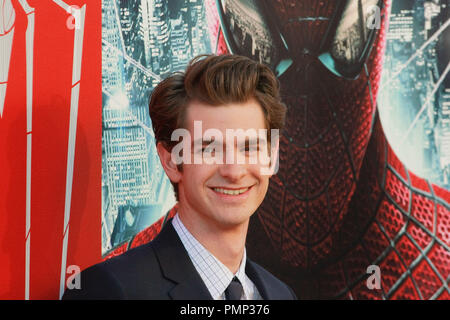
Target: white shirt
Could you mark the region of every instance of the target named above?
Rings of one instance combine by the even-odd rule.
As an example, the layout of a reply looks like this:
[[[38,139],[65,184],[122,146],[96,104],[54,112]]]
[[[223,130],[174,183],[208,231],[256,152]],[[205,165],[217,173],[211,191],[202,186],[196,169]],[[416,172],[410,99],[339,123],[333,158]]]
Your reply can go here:
[[[203,281],[214,300],[225,300],[225,291],[235,275],[243,285],[243,292],[241,300],[263,300],[258,290],[253,282],[248,277],[245,273],[246,259],[246,251],[244,247],[244,254],[238,271],[234,274],[202,245],[187,229],[183,224],[177,212],[173,219],[172,223],[186,250],[195,268],[201,277]]]

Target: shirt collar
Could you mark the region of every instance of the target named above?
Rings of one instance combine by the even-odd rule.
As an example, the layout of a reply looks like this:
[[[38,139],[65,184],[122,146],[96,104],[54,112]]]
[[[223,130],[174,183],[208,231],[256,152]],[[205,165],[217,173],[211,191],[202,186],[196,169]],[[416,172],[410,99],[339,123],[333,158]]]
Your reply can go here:
[[[224,292],[232,280],[235,275],[242,284],[245,297],[248,298],[251,292],[245,272],[246,262],[246,252],[245,247],[242,260],[238,271],[234,274],[221,262],[202,245],[189,231],[182,222],[177,213],[173,219],[172,223],[196,269],[214,299],[219,299],[224,298]]]

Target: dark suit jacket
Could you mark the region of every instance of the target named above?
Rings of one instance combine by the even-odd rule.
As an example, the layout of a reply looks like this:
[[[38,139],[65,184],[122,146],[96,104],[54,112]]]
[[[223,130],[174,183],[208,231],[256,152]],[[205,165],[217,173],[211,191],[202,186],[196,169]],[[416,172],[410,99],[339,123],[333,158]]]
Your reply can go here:
[[[208,300],[212,298],[208,290],[189,257],[170,220],[165,225],[158,236],[151,242],[128,251],[121,255],[88,268],[81,273],[81,289],[66,290],[62,300],[77,299],[144,299]],[[246,267],[246,274],[254,283],[258,289],[263,299],[296,299],[295,295],[289,287],[257,264],[247,258]]]

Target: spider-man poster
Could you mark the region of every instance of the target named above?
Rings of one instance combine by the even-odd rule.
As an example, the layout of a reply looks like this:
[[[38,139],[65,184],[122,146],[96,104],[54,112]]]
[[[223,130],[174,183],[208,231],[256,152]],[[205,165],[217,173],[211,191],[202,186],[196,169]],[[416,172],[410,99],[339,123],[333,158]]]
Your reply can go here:
[[[281,133],[279,171],[272,177],[266,198],[251,220],[246,245],[250,257],[291,286],[300,299],[450,299],[450,0],[346,0],[334,1],[178,0],[168,1],[156,0],[48,1],[2,0],[0,27],[1,54],[0,75],[0,163],[2,168],[0,214],[1,261],[0,297],[20,299],[59,298],[73,272],[154,239],[165,220],[177,211],[171,185],[160,166],[148,111],[148,98],[156,84],[172,72],[183,70],[190,59],[201,53],[236,53],[268,64],[280,80],[283,99],[288,109],[286,126]]]

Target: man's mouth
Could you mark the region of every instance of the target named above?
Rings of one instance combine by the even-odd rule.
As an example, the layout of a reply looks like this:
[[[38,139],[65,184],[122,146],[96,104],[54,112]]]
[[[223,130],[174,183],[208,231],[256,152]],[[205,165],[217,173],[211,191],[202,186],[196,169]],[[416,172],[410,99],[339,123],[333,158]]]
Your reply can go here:
[[[244,188],[236,189],[218,188],[213,188],[214,191],[218,193],[229,195],[238,195],[244,193],[248,190],[250,189],[250,187],[246,187]]]

